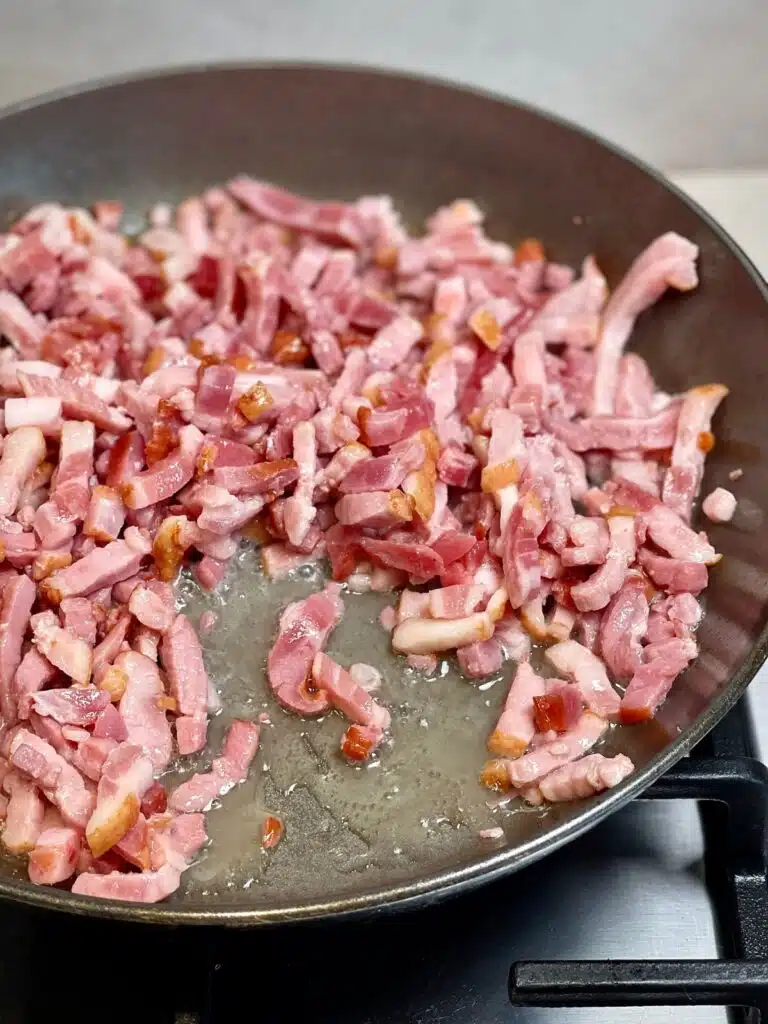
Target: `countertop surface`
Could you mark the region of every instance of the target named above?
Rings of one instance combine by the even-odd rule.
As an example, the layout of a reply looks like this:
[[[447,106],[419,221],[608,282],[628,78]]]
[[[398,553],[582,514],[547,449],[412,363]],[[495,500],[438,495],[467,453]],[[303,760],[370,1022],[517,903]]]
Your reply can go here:
[[[245,0],[158,0],[128,3],[123,0],[4,0],[0,25],[0,104],[89,79],[139,70],[200,62],[280,60],[370,64],[438,76],[530,102],[573,119],[662,167],[768,167],[768,61],[768,4],[761,0],[706,4],[693,0],[649,0],[630,6],[610,0],[538,3],[527,0],[419,0],[389,0],[385,5],[366,0],[280,0],[279,4]],[[247,120],[247,100],[244,96],[243,119]]]
[[[768,279],[768,235],[765,230],[764,211],[768,210],[768,171],[739,172],[718,170],[702,170],[683,173],[670,173],[669,177],[713,215],[741,246],[763,275]],[[757,736],[763,761],[768,762],[768,662],[759,672],[750,689],[750,702],[756,725]]]

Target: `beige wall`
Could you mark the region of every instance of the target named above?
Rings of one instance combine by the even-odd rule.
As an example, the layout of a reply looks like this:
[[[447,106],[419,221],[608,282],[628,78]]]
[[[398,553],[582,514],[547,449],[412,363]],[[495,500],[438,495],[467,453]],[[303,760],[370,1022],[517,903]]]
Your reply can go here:
[[[0,103],[80,80],[128,70],[197,61],[285,58],[367,62],[432,72],[536,102],[584,123],[664,167],[768,165],[768,0],[519,0],[268,0],[0,0]]]

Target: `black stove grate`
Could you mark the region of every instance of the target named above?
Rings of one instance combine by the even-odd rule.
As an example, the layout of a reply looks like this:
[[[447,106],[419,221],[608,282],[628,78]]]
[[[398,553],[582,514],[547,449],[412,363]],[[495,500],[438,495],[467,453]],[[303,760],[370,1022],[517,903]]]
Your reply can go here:
[[[757,758],[752,722],[743,701],[715,728],[690,757],[680,762],[642,796],[646,800],[690,799],[699,801],[705,842],[705,877],[713,902],[722,960],[664,960],[520,961],[511,966],[509,979],[510,1001],[517,1006],[577,1007],[710,1005],[731,1007],[740,1014],[732,1019],[752,1024],[758,1021],[768,1022],[768,895],[766,845],[768,817],[768,770]]]
[[[765,879],[765,830],[768,801],[768,772],[756,758],[750,719],[745,707],[737,707],[702,745],[647,793],[652,803],[632,803],[580,839],[524,871],[428,909],[345,924],[238,933],[215,930],[160,930],[46,913],[8,904],[0,906],[0,1024],[45,1024],[77,1018],[78,1024],[137,1024],[219,1024],[255,1020],[281,1024],[509,1024],[513,1021],[566,1020],[588,1012],[590,1022],[609,1018],[610,1011],[562,1010],[558,1007],[737,1005],[734,1021],[768,1024],[768,892]],[[638,823],[653,818],[669,828],[666,800],[700,800],[704,837],[706,882],[720,937],[719,961],[610,960],[606,961],[549,960],[564,950],[578,950],[603,918],[588,918],[592,893],[601,891],[602,872],[614,870],[617,879],[632,865],[622,857]],[[654,944],[627,934],[624,955],[644,955]],[[566,914],[553,923],[562,902],[580,899]],[[621,908],[609,903],[597,909],[614,920]],[[613,943],[597,943],[602,955],[612,955]],[[566,884],[586,877],[589,887]],[[521,962],[534,951],[542,960]],[[650,890],[648,911],[658,904]],[[509,990],[504,981],[514,960]],[[573,930],[562,935],[564,920]],[[698,859],[689,870],[699,874]]]

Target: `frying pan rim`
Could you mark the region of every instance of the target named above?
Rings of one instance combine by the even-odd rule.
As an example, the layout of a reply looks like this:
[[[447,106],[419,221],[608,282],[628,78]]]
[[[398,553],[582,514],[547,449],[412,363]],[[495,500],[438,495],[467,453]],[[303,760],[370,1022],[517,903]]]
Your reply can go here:
[[[186,924],[238,928],[359,919],[424,906],[480,886],[526,866],[587,832],[644,790],[691,750],[724,716],[743,695],[768,654],[768,622],[746,658],[716,698],[678,738],[616,788],[605,793],[581,814],[517,849],[504,850],[460,868],[431,873],[417,881],[377,888],[356,896],[344,896],[326,902],[312,901],[285,907],[239,909],[227,906],[211,909],[160,904],[132,904],[80,896],[20,880],[0,880],[0,898],[40,908],[135,923],[175,926]],[[0,109],[0,121],[75,97],[112,88],[193,75],[263,71],[303,71],[399,80],[464,94],[523,111],[586,138],[633,166],[685,204],[710,230],[744,268],[768,307],[768,285],[744,250],[712,216],[657,169],[615,143],[574,122],[529,103],[511,99],[493,91],[403,69],[345,63],[281,60],[273,61],[198,62],[128,72],[73,84],[16,102]]]

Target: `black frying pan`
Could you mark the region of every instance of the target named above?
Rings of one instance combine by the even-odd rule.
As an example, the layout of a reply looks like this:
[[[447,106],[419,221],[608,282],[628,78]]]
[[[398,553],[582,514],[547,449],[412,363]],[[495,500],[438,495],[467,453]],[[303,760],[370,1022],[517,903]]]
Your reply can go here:
[[[716,428],[719,442],[709,462],[705,487],[726,483],[729,470],[742,467],[739,514],[732,525],[710,531],[725,559],[712,574],[698,660],[677,684],[654,724],[615,732],[610,745],[631,754],[638,769],[621,787],[597,799],[544,811],[507,811],[502,817],[506,840],[491,848],[477,833],[493,822],[477,778],[485,737],[503,696],[503,682],[485,693],[455,677],[416,682],[387,652],[387,637],[376,624],[376,598],[353,599],[330,648],[344,658],[372,660],[386,670],[385,699],[395,707],[395,746],[378,771],[355,772],[332,757],[338,731],[290,719],[270,705],[264,681],[264,658],[280,604],[317,585],[316,579],[265,587],[254,552],[246,552],[226,592],[208,600],[226,624],[208,641],[207,662],[225,700],[224,717],[270,708],[278,726],[269,732],[251,778],[209,815],[212,848],[185,877],[185,888],[167,904],[149,907],[104,903],[29,885],[19,864],[0,861],[0,894],[49,907],[162,923],[261,924],[345,915],[430,901],[522,867],[574,838],[641,791],[699,740],[739,698],[764,656],[768,571],[768,533],[763,508],[768,489],[762,453],[768,433],[765,347],[768,329],[765,285],[734,244],[711,220],[659,176],[591,136],[533,110],[445,85],[370,71],[288,66],[190,70],[98,86],[9,111],[0,121],[0,210],[9,218],[44,198],[87,204],[99,198],[122,198],[137,218],[155,201],[179,199],[242,170],[319,197],[351,198],[364,193],[389,192],[415,221],[456,196],[472,196],[488,211],[490,233],[511,242],[530,235],[542,238],[554,259],[574,263],[592,251],[613,283],[652,237],[671,229],[690,237],[701,248],[701,286],[693,296],[666,299],[643,319],[634,339],[664,389],[677,392],[697,383],[722,381],[732,389]],[[286,818],[288,837],[268,862],[262,857],[256,837],[266,806]],[[185,581],[180,592],[195,613],[206,601]]]

